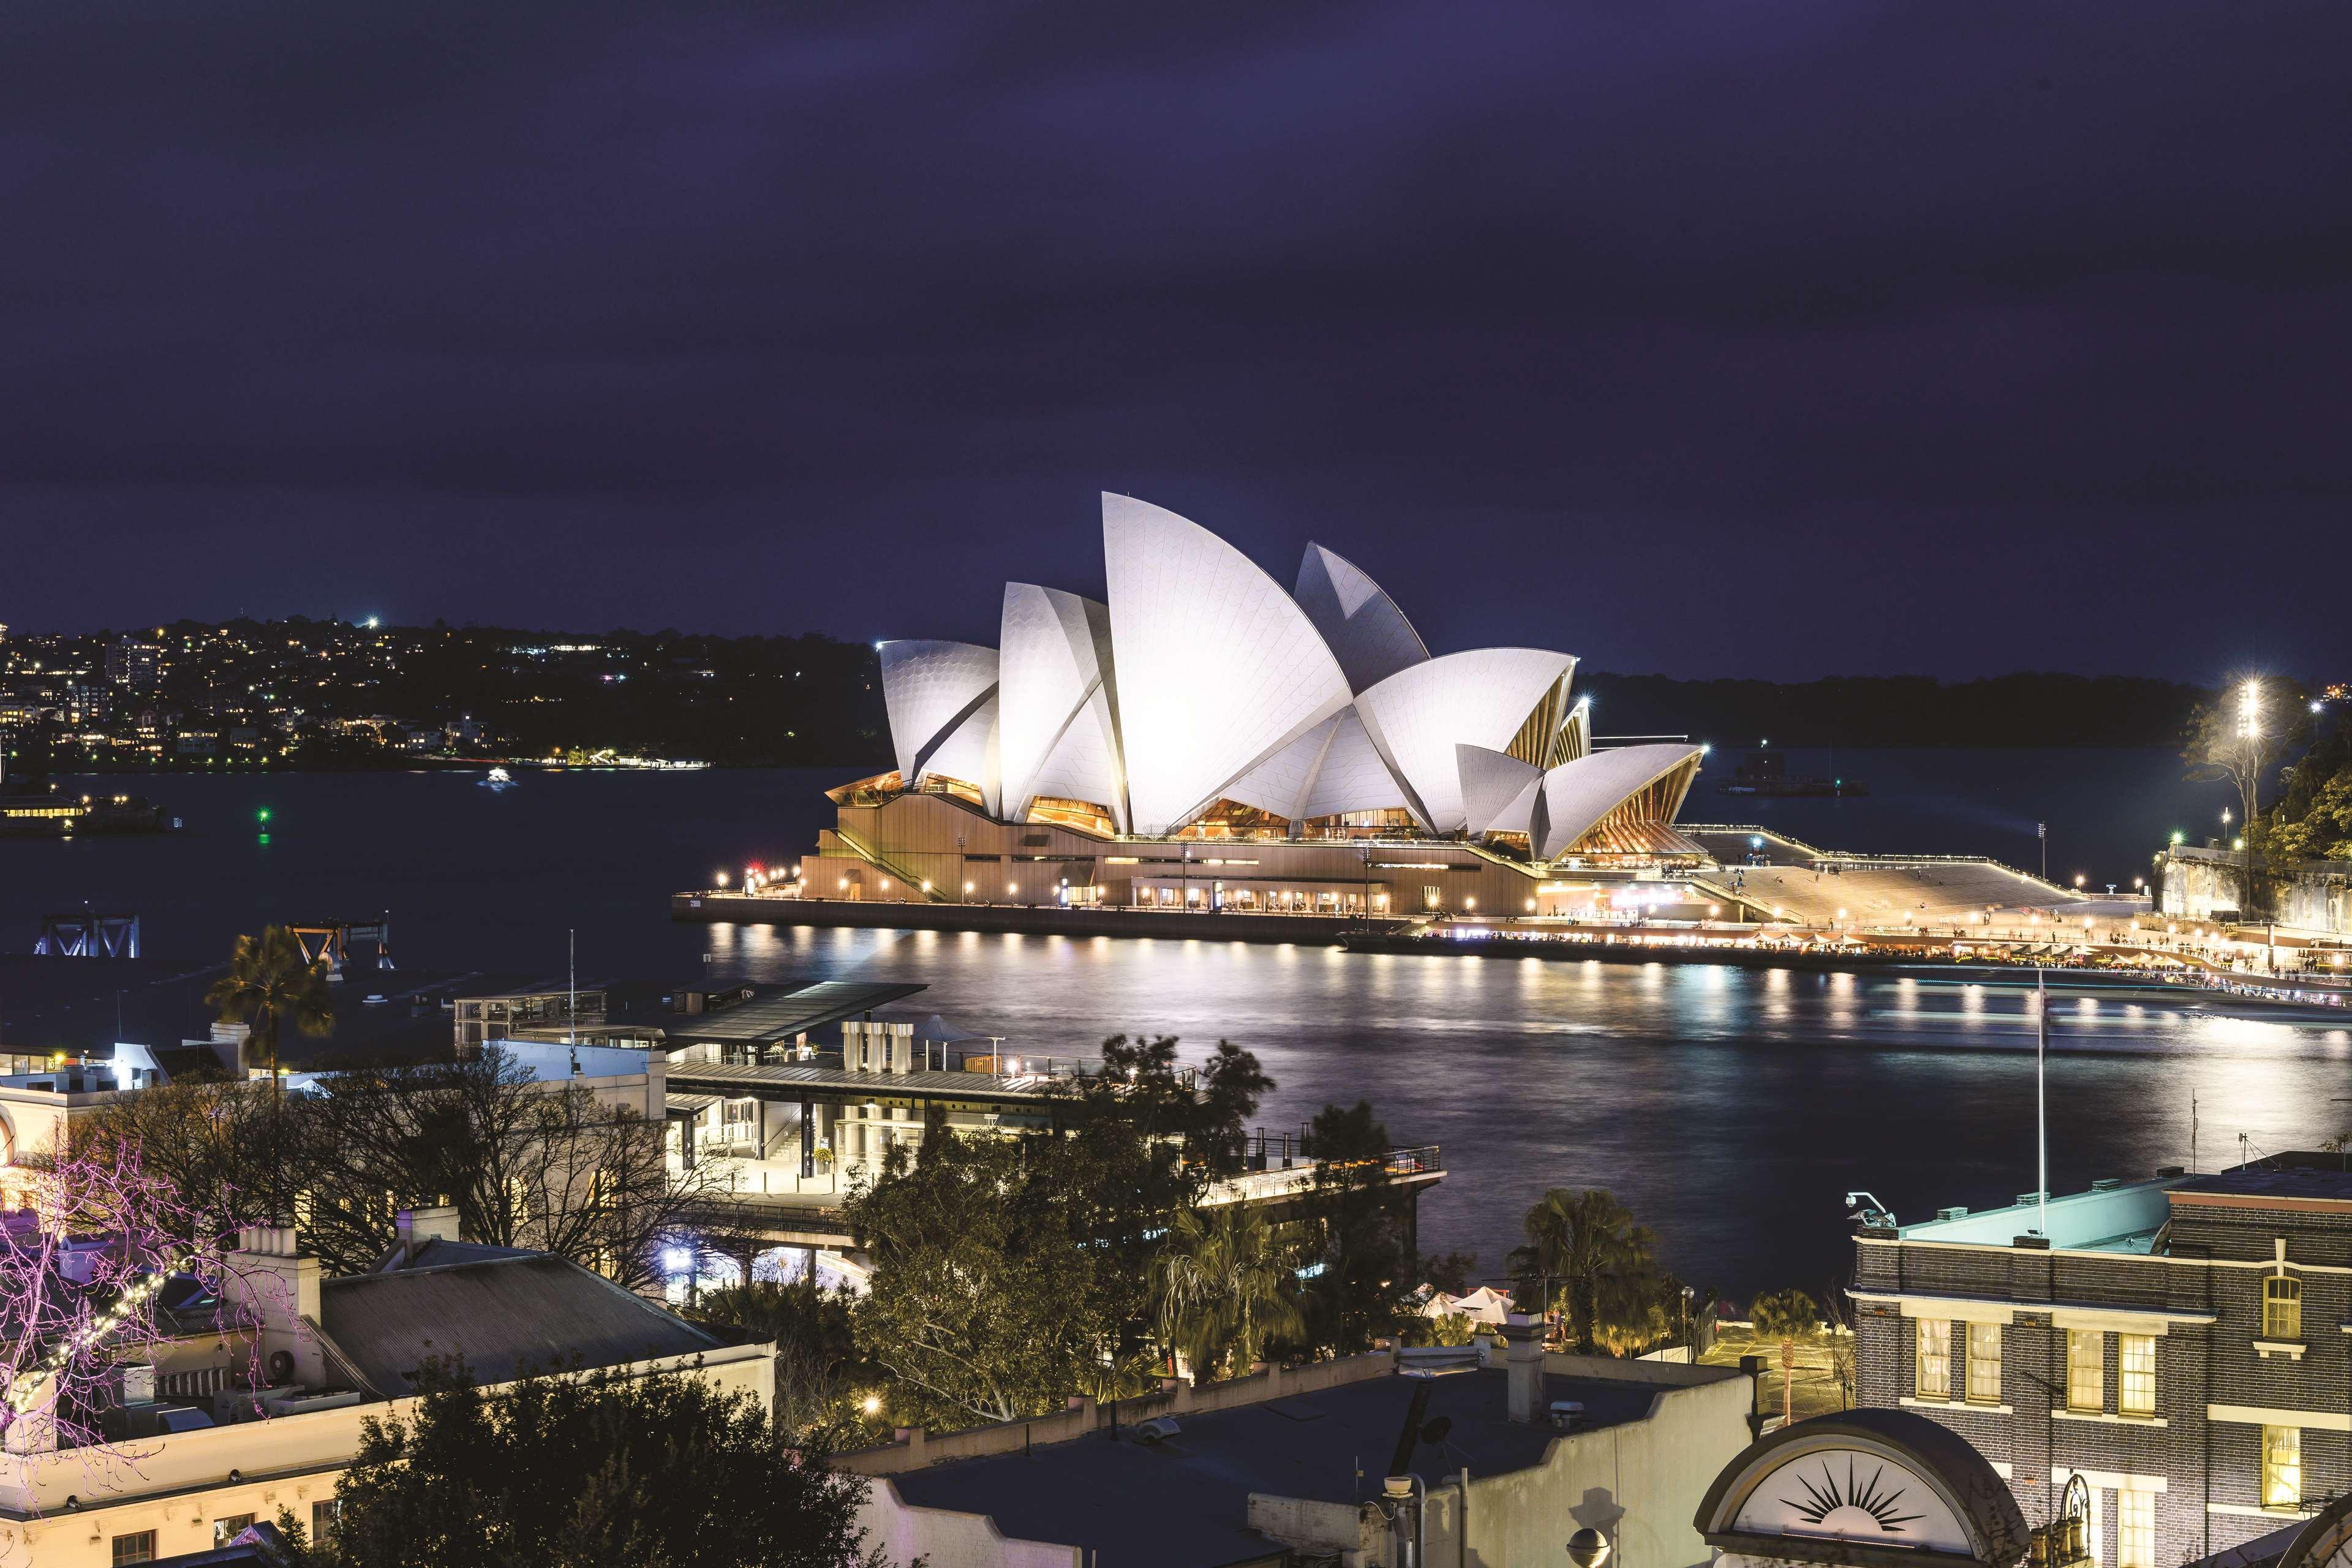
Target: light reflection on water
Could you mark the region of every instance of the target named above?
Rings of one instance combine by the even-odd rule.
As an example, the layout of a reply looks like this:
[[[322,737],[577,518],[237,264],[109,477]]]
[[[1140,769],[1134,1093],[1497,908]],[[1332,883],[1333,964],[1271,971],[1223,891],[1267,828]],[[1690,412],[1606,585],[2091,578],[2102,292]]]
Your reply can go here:
[[[1282,1085],[1263,1119],[1295,1123],[1326,1100],[1370,1097],[1399,1140],[1443,1142],[1451,1176],[1423,1206],[1428,1245],[1473,1247],[1497,1269],[1525,1208],[1546,1185],[1609,1185],[1663,1236],[1672,1263],[1696,1284],[1734,1291],[1796,1284],[1818,1294],[1843,1258],[1841,1194],[1868,1187],[1906,1217],[2012,1198],[2033,1179],[2031,984],[1502,959],[1344,954],[1323,947],[672,925],[667,895],[720,867],[778,859],[811,843],[844,771],[526,774],[515,791],[482,792],[467,774],[168,775],[141,784],[188,826],[164,837],[12,842],[0,879],[0,943],[21,952],[44,911],[93,905],[140,911],[151,954],[215,958],[237,933],[296,915],[391,910],[404,965],[560,974],[575,928],[583,977],[805,979],[856,974],[927,984],[909,1007],[1059,1053],[1087,1052],[1111,1031],[1179,1033],[1197,1050],[1226,1035],[1259,1052]],[[2053,1011],[2052,1171],[2062,1191],[2188,1159],[2191,1096],[2199,1104],[2206,1163],[2232,1152],[2241,1129],[2267,1149],[2312,1144],[2348,1121],[2346,1029],[2214,1016],[2170,998],[2059,993]],[[1869,798],[1741,804],[1813,840],[1846,847],[2033,853],[2032,821],[2050,819],[2057,864],[2131,868],[2186,815],[2174,756],[2163,752],[1840,753],[1842,764],[1873,780]],[[2026,826],[1993,834],[1988,801]],[[259,806],[274,811],[268,845],[251,828]]]
[[[1695,1283],[1735,1292],[1793,1283],[1819,1291],[1843,1264],[1843,1193],[1868,1188],[1908,1220],[1951,1203],[1992,1207],[2032,1184],[2032,987],[1906,976],[1388,954],[1238,943],[781,929],[755,934],[711,930],[714,980],[845,977],[923,983],[922,1009],[1049,1054],[1085,1054],[1108,1032],[1176,1032],[1196,1052],[1226,1037],[1255,1051],[1279,1083],[1260,1121],[1294,1126],[1324,1102],[1369,1097],[1399,1142],[1443,1143],[1449,1179],[1423,1205],[1423,1246],[1472,1249],[1497,1271],[1524,1210],[1549,1185],[1610,1187],[1660,1234],[1671,1264]],[[2053,1184],[2060,1192],[2189,1160],[2193,1097],[2204,1165],[2233,1157],[2241,1131],[2261,1150],[2306,1146],[2337,1131],[2352,1031],[2328,1025],[2220,1016],[2184,1000],[2076,995],[2052,990],[2050,1084]]]

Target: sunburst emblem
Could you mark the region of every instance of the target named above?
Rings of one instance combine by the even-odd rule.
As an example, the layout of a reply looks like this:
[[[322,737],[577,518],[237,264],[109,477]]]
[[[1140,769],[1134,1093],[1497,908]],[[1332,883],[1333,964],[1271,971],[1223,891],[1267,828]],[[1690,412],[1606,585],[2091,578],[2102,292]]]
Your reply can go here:
[[[1800,1474],[1795,1478],[1809,1496],[1803,1500],[1783,1498],[1782,1504],[1790,1508],[1810,1523],[1820,1524],[1832,1513],[1843,1508],[1854,1508],[1872,1515],[1885,1533],[1905,1533],[1905,1526],[1924,1517],[1916,1513],[1899,1513],[1899,1501],[1906,1489],[1901,1487],[1882,1490],[1884,1466],[1875,1470],[1869,1483],[1858,1483],[1855,1461],[1850,1455],[1848,1474],[1842,1484],[1825,1458],[1820,1487]]]

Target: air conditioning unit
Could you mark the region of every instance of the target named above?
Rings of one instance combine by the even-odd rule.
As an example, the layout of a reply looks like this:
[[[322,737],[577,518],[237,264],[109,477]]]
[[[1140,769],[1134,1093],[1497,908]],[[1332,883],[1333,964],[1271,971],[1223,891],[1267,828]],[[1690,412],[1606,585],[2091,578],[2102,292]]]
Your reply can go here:
[[[262,1399],[263,1408],[274,1418],[346,1407],[359,1404],[362,1396],[356,1390],[320,1392],[292,1388],[265,1391]]]

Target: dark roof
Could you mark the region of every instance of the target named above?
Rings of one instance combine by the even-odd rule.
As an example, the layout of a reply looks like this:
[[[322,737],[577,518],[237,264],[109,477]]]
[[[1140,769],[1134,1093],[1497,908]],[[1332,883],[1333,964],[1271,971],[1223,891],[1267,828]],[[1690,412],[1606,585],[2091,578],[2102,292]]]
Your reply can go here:
[[[225,1545],[153,1560],[154,1568],[230,1568],[234,1565],[261,1564],[274,1565],[283,1562],[282,1552],[286,1543],[272,1521],[258,1520]]]
[[[776,994],[762,994],[698,1015],[674,1014],[661,1022],[672,1041],[703,1040],[778,1042],[896,1002],[927,988],[922,984],[826,981]]]
[[[1212,1568],[1278,1552],[1279,1546],[1247,1527],[1248,1498],[1254,1492],[1343,1504],[1375,1498],[1421,1378],[1384,1375],[1314,1393],[1203,1415],[1179,1415],[1180,1434],[1154,1445],[1109,1438],[1107,1431],[1031,1452],[940,1464],[887,1477],[909,1505],[989,1515],[1007,1536],[1091,1548],[1127,1568]],[[1505,1372],[1492,1369],[1431,1378],[1425,1422],[1444,1415],[1453,1422],[1443,1449],[1423,1448],[1419,1467],[1425,1476],[1466,1466],[1477,1477],[1535,1467],[1559,1433],[1507,1420]],[[1549,1400],[1580,1400],[1587,1409],[1580,1430],[1637,1421],[1667,1385],[1550,1376],[1546,1382]]]
[[[2205,1194],[2242,1197],[2352,1202],[2352,1174],[2344,1153],[2294,1150],[2216,1173],[2194,1176],[2170,1187],[2175,1197]]]
[[[412,1252],[404,1253],[402,1243],[396,1242],[383,1254],[369,1273],[385,1272],[397,1259],[399,1268],[424,1268],[446,1267],[463,1263],[526,1258],[538,1255],[530,1250],[428,1237],[416,1245]]]
[[[682,1092],[709,1092],[724,1095],[755,1094],[764,1089],[785,1098],[801,1089],[835,1091],[863,1099],[877,1094],[902,1097],[1040,1102],[1065,1093],[1067,1083],[1041,1075],[1003,1075],[979,1072],[929,1070],[887,1074],[810,1063],[741,1064],[688,1061],[669,1065],[665,1082]]]
[[[409,1393],[411,1376],[429,1355],[463,1355],[474,1377],[484,1384],[510,1381],[529,1367],[569,1364],[575,1355],[588,1367],[619,1365],[641,1359],[693,1354],[719,1346],[715,1338],[593,1273],[552,1255],[523,1253],[443,1267],[424,1267],[326,1280],[320,1288],[320,1328],[379,1394],[394,1398]]]

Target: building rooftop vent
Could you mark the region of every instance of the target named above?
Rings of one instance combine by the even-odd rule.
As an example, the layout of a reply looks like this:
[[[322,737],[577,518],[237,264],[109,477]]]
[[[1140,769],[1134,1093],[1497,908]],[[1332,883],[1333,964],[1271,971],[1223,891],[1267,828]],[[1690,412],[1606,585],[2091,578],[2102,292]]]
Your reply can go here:
[[[1969,1212],[1966,1205],[1955,1205],[1941,1208],[1937,1211],[1936,1216],[1938,1221],[1946,1221],[1956,1220],[1967,1217]]]
[[[1136,1424],[1130,1430],[1135,1440],[1148,1444],[1157,1444],[1179,1434],[1182,1428],[1173,1416],[1160,1416]]]
[[[2113,1191],[2125,1184],[2121,1178],[2101,1178],[2093,1180],[2090,1189],[2095,1192]]]

